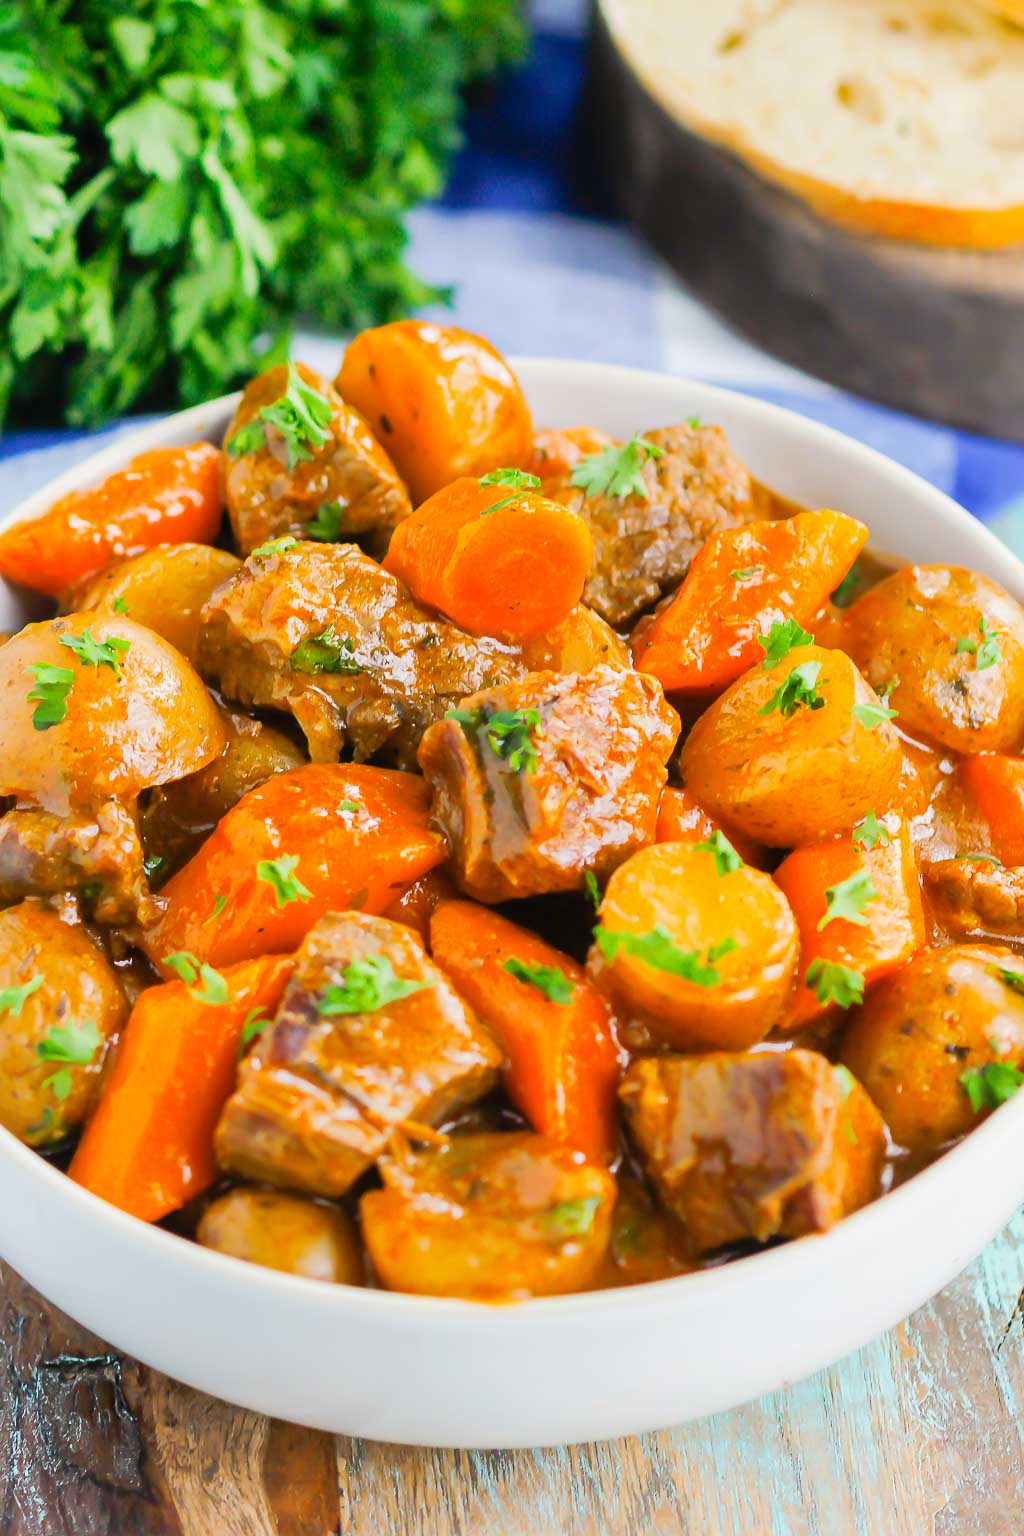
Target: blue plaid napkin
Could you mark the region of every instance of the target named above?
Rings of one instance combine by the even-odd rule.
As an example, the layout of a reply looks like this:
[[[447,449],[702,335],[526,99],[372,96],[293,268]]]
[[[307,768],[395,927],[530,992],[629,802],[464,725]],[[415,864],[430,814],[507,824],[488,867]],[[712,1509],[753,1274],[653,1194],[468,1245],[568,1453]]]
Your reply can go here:
[[[611,215],[590,148],[577,129],[577,112],[584,73],[584,0],[536,0],[531,61],[495,87],[489,101],[469,114],[466,142],[443,200],[418,211],[412,218],[412,262],[425,277],[454,287],[453,308],[435,313],[484,334],[505,351],[602,360],[690,375],[758,394],[833,425],[900,461],[959,500],[1024,556],[1024,447],[945,428],[850,397],[772,359],[734,333],[693,299],[665,265]],[[0,443],[5,472],[0,479],[0,512],[119,432],[131,429],[131,422],[100,434],[13,434]],[[342,338],[303,333],[295,345],[298,356],[331,374],[336,368]]]

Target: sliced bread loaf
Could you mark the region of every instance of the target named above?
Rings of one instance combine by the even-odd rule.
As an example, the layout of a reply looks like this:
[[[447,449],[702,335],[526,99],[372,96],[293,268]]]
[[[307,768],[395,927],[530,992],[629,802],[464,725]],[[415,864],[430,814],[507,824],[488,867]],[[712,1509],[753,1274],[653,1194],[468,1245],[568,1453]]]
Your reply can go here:
[[[936,244],[987,248],[1024,243],[1024,31],[973,0],[598,0],[614,42],[636,75],[667,111],[693,131],[732,149],[767,177],[798,193],[825,215],[865,231]],[[999,0],[1004,5],[1024,8],[1024,0]]]

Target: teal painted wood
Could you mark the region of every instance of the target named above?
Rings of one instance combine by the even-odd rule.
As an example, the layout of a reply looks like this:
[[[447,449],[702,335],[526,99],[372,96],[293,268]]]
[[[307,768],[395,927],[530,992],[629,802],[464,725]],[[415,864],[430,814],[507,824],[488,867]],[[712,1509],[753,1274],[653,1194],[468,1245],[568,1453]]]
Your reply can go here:
[[[1006,1331],[1024,1282],[1024,1214],[947,1290],[903,1325],[830,1370],[727,1414],[647,1437],[565,1449],[516,1453],[434,1453],[339,1439],[338,1460],[343,1532],[358,1536],[387,1532],[400,1536],[638,1536],[1021,1536],[1024,1531],[1024,1332],[1019,1320]]]

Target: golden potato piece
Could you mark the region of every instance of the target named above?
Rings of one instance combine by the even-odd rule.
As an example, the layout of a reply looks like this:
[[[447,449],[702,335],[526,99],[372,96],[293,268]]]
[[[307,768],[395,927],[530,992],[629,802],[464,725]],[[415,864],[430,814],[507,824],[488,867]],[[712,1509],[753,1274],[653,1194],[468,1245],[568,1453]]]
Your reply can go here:
[[[241,566],[239,559],[230,552],[202,544],[162,544],[130,559],[109,566],[76,594],[75,611],[98,611],[128,617],[154,631],[195,663],[200,611],[214,590]]]
[[[361,1247],[353,1223],[343,1208],[277,1191],[239,1187],[212,1201],[200,1220],[195,1237],[201,1245],[254,1264],[310,1279],[353,1285],[366,1283]]]

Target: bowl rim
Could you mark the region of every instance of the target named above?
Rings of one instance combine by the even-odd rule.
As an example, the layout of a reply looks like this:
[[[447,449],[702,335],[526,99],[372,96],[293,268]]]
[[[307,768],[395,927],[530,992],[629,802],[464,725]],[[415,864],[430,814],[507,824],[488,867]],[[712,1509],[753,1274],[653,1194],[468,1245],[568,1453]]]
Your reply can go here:
[[[811,1239],[792,1240],[733,1261],[671,1277],[496,1306],[460,1298],[412,1294],[367,1286],[332,1285],[255,1265],[211,1249],[122,1211],[78,1184],[37,1151],[0,1125],[0,1164],[12,1162],[43,1191],[94,1222],[100,1242],[105,1226],[112,1236],[139,1245],[152,1259],[187,1267],[196,1276],[328,1312],[350,1307],[395,1321],[414,1318],[429,1326],[500,1323],[512,1327],[546,1318],[564,1321],[569,1313],[594,1318],[652,1304],[702,1304],[708,1298],[784,1280],[788,1271],[805,1269],[814,1254],[819,1263],[841,1264],[845,1247],[857,1252],[865,1228],[899,1228],[912,1206],[926,1206],[956,1173],[966,1179],[971,1160],[979,1176],[987,1173],[1019,1135],[1024,1143],[1024,1092],[1007,1103],[910,1179]],[[881,452],[828,425],[754,395],[670,373],[581,360],[513,355],[509,360],[516,371],[553,385],[578,381],[582,373],[622,389],[655,383],[667,391],[690,392],[713,409],[716,403],[773,429],[802,435],[811,450],[817,444],[854,460],[868,461],[894,488],[929,502],[940,520],[965,530],[1005,566],[1012,583],[1024,592],[1024,563],[986,527],[941,490]],[[208,437],[234,410],[241,395],[236,392],[150,421],[115,438],[32,493],[0,519],[0,528],[41,515],[58,496],[118,469],[134,455],[192,432]]]

